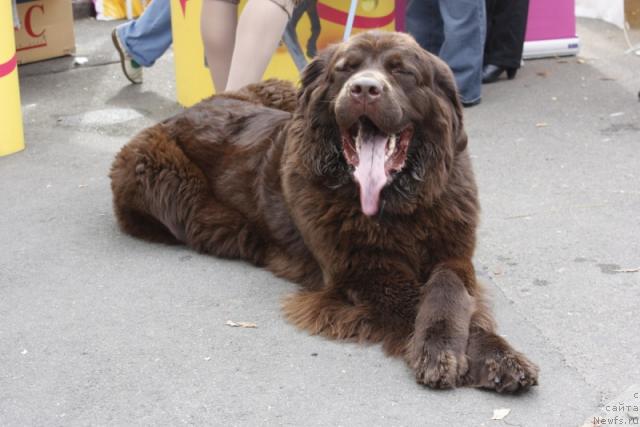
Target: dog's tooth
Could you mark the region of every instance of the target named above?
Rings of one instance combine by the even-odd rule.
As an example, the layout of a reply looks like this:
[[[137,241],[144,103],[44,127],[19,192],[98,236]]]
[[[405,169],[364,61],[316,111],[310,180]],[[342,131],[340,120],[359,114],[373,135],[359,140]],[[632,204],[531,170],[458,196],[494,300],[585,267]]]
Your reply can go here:
[[[388,150],[387,151],[387,155],[386,157],[388,158],[394,153],[396,145],[396,137],[397,136],[393,135],[389,138]]]

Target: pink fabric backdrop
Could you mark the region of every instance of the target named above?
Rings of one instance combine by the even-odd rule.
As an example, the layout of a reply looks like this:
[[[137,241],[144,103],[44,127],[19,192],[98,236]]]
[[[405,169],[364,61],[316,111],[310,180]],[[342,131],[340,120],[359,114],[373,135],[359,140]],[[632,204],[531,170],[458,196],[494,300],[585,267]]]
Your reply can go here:
[[[533,41],[555,39],[571,38],[576,36],[575,5],[575,0],[530,0],[528,21],[525,41]]]
[[[529,13],[525,41],[534,41],[554,39],[572,38],[576,36],[575,5],[575,0],[530,0],[529,7]],[[406,0],[396,0],[396,29],[403,32],[405,28],[405,16]]]

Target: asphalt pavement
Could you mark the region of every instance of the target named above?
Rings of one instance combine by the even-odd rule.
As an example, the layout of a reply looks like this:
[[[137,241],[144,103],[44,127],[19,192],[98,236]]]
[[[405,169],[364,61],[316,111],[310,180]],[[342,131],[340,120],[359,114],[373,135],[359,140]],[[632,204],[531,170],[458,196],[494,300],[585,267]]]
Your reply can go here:
[[[168,425],[261,426],[580,426],[607,408],[628,424],[633,423],[633,406],[640,407],[640,316],[640,57],[623,53],[627,47],[620,30],[598,21],[580,20],[578,27],[583,46],[580,56],[527,61],[514,80],[484,86],[482,105],[466,110],[466,124],[483,207],[475,262],[479,274],[491,292],[501,333],[541,366],[540,385],[524,395],[508,396],[472,389],[436,391],[417,385],[403,361],[385,357],[379,347],[332,342],[297,330],[285,321],[279,309],[281,299],[296,287],[248,264],[200,255],[186,248],[145,243],[119,232],[112,213],[108,171],[114,155],[137,131],[181,110],[176,102],[172,52],[146,71],[144,85],[132,86],[123,76],[108,34],[117,23],[76,20],[77,55],[88,58],[85,65],[75,65],[70,57],[19,67],[27,150],[0,160],[0,426]],[[225,322],[254,322],[258,328],[233,328]],[[495,409],[510,409],[502,420],[492,420]]]

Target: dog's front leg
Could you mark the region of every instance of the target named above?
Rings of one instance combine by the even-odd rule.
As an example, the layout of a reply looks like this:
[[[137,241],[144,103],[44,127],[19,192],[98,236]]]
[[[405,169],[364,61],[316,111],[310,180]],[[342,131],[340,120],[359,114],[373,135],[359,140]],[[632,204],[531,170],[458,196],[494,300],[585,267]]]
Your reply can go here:
[[[413,368],[418,382],[434,388],[448,388],[455,387],[468,368],[466,353],[470,321],[473,310],[473,301],[459,273],[443,264],[436,267],[422,290],[420,302],[417,308],[414,330],[405,356],[409,365]]]

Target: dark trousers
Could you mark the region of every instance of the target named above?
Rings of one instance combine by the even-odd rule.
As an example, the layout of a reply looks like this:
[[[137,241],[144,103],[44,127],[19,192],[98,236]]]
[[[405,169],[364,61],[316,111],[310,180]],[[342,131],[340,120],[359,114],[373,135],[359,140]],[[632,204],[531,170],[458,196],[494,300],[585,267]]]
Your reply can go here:
[[[521,61],[528,14],[529,0],[486,0],[487,32],[484,54],[484,63],[509,68],[519,68]]]

